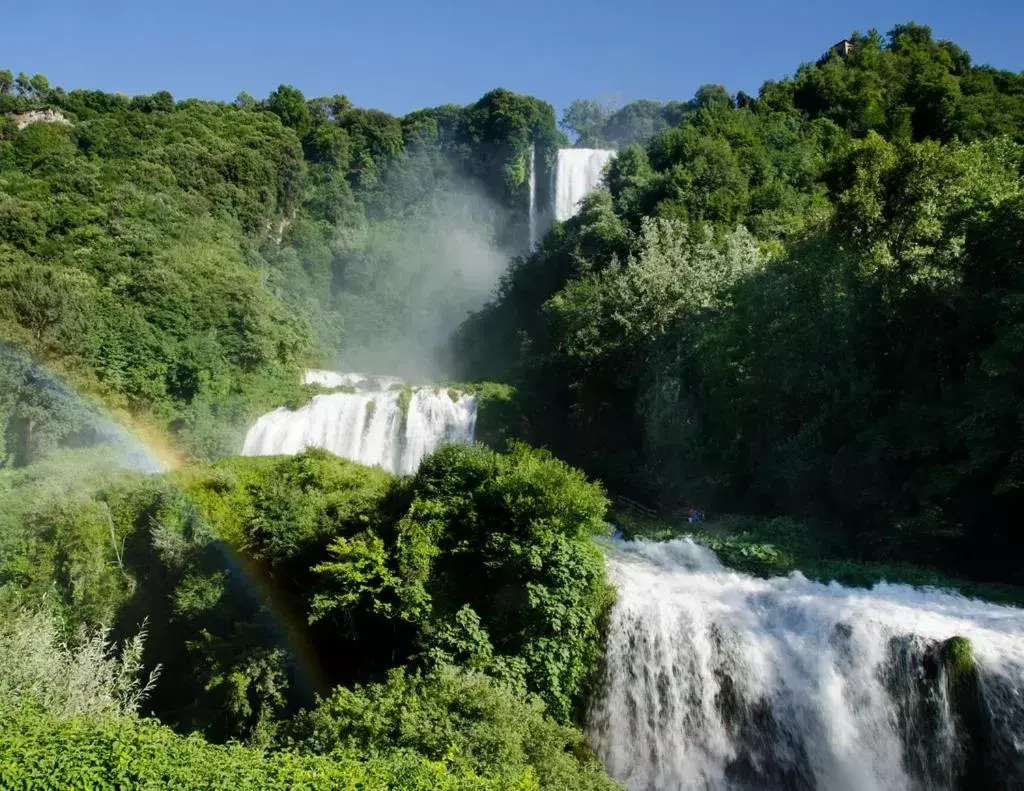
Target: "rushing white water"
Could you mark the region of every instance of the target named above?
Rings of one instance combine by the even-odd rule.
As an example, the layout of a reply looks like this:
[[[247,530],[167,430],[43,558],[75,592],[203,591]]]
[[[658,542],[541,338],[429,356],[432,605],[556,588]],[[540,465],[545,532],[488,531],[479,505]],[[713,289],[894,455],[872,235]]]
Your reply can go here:
[[[529,215],[528,219],[529,225],[529,252],[532,252],[536,244],[537,238],[537,225],[536,192],[537,185],[536,174],[536,145],[534,144],[531,148],[529,170]]]
[[[601,184],[604,167],[616,153],[612,150],[573,148],[559,149],[557,162],[555,182],[554,211],[555,219],[561,222],[570,219],[578,211],[580,202]]]
[[[248,431],[242,451],[242,455],[269,455],[294,454],[308,447],[319,447],[363,464],[379,466],[396,474],[414,473],[423,457],[445,442],[472,442],[476,418],[476,398],[471,395],[457,395],[454,400],[446,389],[416,387],[404,408],[401,391],[391,389],[362,389],[357,392],[342,392],[317,395],[308,404],[294,411],[283,407],[260,417]],[[344,383],[362,387],[366,378],[352,379],[353,375],[335,375],[348,378]],[[327,386],[339,386],[329,377],[319,377],[316,381]]]
[[[346,386],[354,386],[359,383],[366,381],[366,377],[360,374],[354,373],[340,373],[324,370],[309,369],[304,372],[303,380],[303,384],[312,385],[318,385],[329,388],[336,388]]]
[[[988,604],[945,592],[882,583],[869,590],[813,583],[798,574],[766,581],[726,570],[709,551],[685,539],[662,543],[613,541],[608,552],[609,572],[619,591],[609,630],[604,683],[588,717],[588,738],[612,775],[634,791],[928,791],[958,789],[973,756],[973,771],[987,773],[978,788],[1024,788],[1024,610]],[[977,669],[971,698],[948,680],[940,641],[960,635],[971,640]],[[971,711],[983,712],[985,726],[968,730]],[[988,734],[979,749],[978,733]]]

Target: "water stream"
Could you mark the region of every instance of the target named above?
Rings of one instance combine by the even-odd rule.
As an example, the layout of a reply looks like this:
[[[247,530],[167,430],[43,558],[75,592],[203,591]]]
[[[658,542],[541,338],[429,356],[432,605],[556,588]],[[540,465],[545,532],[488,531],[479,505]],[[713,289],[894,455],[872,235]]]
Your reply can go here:
[[[726,570],[711,552],[686,539],[660,543],[614,541],[608,548],[609,573],[619,592],[610,625],[602,691],[589,714],[588,739],[612,775],[633,791],[915,791],[1024,788],[1024,610],[984,603],[946,592],[889,584],[860,589],[811,582],[801,575],[765,580]],[[967,662],[955,661],[966,646]]]

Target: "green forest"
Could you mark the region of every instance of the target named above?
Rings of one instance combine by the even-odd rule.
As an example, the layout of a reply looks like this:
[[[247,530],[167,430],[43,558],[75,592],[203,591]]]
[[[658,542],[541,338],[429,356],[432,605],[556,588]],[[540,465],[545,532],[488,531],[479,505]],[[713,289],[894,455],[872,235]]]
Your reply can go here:
[[[909,24],[883,36],[853,36],[849,55],[832,52],[783,81],[765,83],[757,99],[702,88],[677,124],[620,150],[607,172],[607,191],[594,194],[577,217],[553,229],[533,255],[515,260],[490,303],[461,327],[456,342],[462,375],[507,381],[517,387],[531,439],[604,480],[610,489],[671,515],[693,504],[721,513],[794,516],[849,558],[934,564],[971,577],[1023,584],[1017,519],[1024,508],[1024,324],[1024,76],[972,65],[968,53]],[[580,102],[566,114],[584,140],[607,144],[667,123],[663,106],[640,123],[626,106],[612,115]]]
[[[53,88],[45,76],[0,70],[0,787],[14,789],[248,788],[568,791],[617,788],[588,747],[580,728],[601,667],[603,635],[614,597],[598,542],[614,519],[628,535],[674,535],[687,508],[698,505],[719,525],[703,539],[731,566],[762,575],[806,568],[811,576],[868,585],[886,575],[924,584],[956,579],[964,590],[999,600],[1024,600],[1023,541],[1014,528],[1024,502],[1024,75],[976,65],[962,48],[913,23],[851,36],[849,53],[831,50],[750,96],[712,84],[679,101],[573,102],[559,119],[550,103],[497,88],[469,106],[445,105],[398,117],[282,85],[263,100],[242,93],[232,102]],[[388,373],[464,387],[490,401],[472,446],[444,445],[405,478],[312,449],[290,457],[237,457],[247,426],[269,408],[308,401],[300,373],[308,367]],[[559,147],[616,148],[601,188],[528,250],[531,159],[540,201],[548,201]],[[177,462],[156,475],[126,461],[109,441],[116,423],[168,450]],[[644,519],[614,510],[621,497],[643,505]]]

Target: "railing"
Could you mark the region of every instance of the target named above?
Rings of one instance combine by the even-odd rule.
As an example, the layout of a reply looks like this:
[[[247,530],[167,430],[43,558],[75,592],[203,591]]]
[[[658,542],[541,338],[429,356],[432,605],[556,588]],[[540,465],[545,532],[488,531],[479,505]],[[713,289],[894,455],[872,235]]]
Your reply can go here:
[[[613,495],[612,499],[616,506],[622,509],[643,517],[650,519],[658,519],[658,512],[654,509],[643,505],[635,501],[625,497],[617,495]]]

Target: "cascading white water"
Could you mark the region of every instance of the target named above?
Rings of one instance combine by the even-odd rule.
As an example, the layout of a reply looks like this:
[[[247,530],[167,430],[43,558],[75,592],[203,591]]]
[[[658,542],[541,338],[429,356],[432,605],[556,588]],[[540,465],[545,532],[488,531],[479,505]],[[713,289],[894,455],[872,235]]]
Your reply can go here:
[[[373,381],[373,389],[315,395],[310,403],[294,411],[283,407],[260,417],[248,431],[242,451],[242,455],[270,455],[293,454],[310,447],[319,447],[362,464],[379,466],[395,474],[409,474],[415,472],[423,458],[444,442],[469,442],[473,440],[476,418],[476,398],[471,395],[459,395],[453,400],[447,390],[428,387],[415,388],[404,410],[400,390],[382,389]],[[307,379],[328,386],[340,386],[337,382],[362,387],[367,378],[357,375],[332,375],[338,379],[322,376],[325,372],[307,372]]]
[[[579,203],[601,184],[604,167],[615,154],[615,150],[573,148],[558,150],[555,181],[554,210],[555,219],[561,222],[568,220],[575,215],[579,208]]]
[[[537,184],[536,177],[536,146],[534,143],[531,147],[529,170],[529,204],[528,208],[529,214],[528,220],[529,226],[529,252],[532,252],[536,244],[537,238],[537,229],[536,188]]]
[[[971,753],[962,700],[978,701],[988,735],[981,764],[987,779],[977,788],[1024,788],[1024,610],[973,601],[951,593],[883,583],[869,590],[810,582],[799,574],[766,581],[726,570],[711,552],[685,539],[668,542],[612,542],[607,553],[610,576],[619,590],[609,629],[604,681],[588,718],[587,737],[612,776],[634,791],[941,791],[956,788]],[[955,635],[970,639],[977,668],[974,698],[952,692],[941,653]]]
[[[303,380],[303,384],[310,385],[318,385],[329,388],[336,388],[346,386],[354,386],[362,382],[366,381],[366,377],[360,374],[352,373],[343,374],[331,371],[310,369],[304,372]]]

